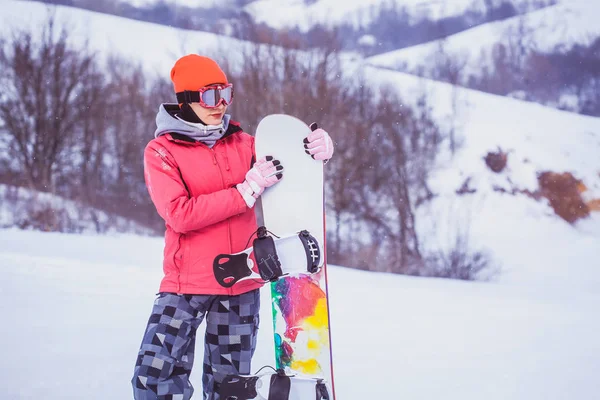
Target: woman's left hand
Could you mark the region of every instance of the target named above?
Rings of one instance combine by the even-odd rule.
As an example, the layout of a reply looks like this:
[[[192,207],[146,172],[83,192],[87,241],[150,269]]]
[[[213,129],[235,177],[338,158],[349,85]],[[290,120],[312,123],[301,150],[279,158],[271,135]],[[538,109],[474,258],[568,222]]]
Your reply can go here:
[[[334,147],[332,139],[326,131],[322,129],[318,128],[309,134],[304,140],[305,152],[310,155],[313,159],[317,160],[321,160],[328,161],[332,156],[334,151]]]

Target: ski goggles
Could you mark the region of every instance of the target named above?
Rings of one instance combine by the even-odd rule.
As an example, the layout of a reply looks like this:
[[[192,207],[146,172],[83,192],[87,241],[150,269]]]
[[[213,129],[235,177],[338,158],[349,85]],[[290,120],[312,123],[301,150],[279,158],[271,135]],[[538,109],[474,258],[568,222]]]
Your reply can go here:
[[[176,94],[179,103],[200,103],[201,106],[207,108],[217,108],[221,103],[227,106],[231,104],[233,100],[233,84],[228,84],[226,85],[219,85],[209,86],[202,88],[197,91],[188,91],[180,92]]]

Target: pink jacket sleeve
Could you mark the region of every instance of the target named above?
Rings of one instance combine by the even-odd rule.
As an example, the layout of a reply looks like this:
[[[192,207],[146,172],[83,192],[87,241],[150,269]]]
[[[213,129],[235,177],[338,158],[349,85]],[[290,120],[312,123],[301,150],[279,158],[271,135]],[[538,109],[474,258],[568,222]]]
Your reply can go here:
[[[198,230],[247,211],[246,204],[236,188],[225,189],[212,193],[191,198],[181,178],[176,162],[166,149],[159,144],[151,142],[146,148],[144,154],[144,162],[145,180],[148,191],[158,213],[175,232],[184,234],[191,231]]]

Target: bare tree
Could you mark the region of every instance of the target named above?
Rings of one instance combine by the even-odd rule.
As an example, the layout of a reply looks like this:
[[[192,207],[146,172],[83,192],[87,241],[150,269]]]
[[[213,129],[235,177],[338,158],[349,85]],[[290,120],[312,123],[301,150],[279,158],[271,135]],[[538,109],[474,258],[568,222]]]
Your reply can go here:
[[[240,62],[244,69],[238,70],[228,65],[229,75],[236,86],[236,93],[240,94],[232,106],[232,114],[240,121],[247,131],[252,132],[261,118],[268,114],[280,112],[294,115],[307,122],[315,121],[333,133],[336,146],[336,156],[326,167],[329,214],[337,221],[328,245],[328,255],[330,260],[364,268],[403,272],[410,272],[422,259],[416,228],[415,211],[416,203],[432,196],[427,184],[429,172],[442,138],[439,130],[431,118],[426,97],[422,100],[414,111],[392,92],[374,88],[361,78],[360,71],[352,80],[342,72],[339,55],[327,49],[309,52],[274,46],[259,46],[246,49]],[[389,261],[383,264],[377,261],[379,257],[385,257]]]
[[[242,70],[230,64],[227,54],[217,54],[216,57],[224,66],[235,85],[236,98],[231,109],[237,119],[244,122],[244,128],[252,133],[261,118],[270,113],[282,112],[295,115],[308,122],[315,121],[325,124],[329,115],[342,104],[343,99],[340,95],[342,69],[339,55],[334,51],[335,41],[331,46],[309,51],[300,49],[301,44],[291,37],[284,36],[277,38],[277,44],[248,46],[240,50],[241,59],[236,60],[236,65],[243,65]]]
[[[340,105],[330,110],[331,127],[335,132],[334,138],[336,149],[335,157],[326,167],[328,187],[327,193],[328,205],[335,220],[334,229],[328,248],[332,260],[349,265],[367,267],[378,253],[379,242],[370,240],[369,243],[362,243],[364,236],[361,228],[355,229],[351,227],[363,225],[360,215],[371,215],[368,211],[373,202],[365,200],[366,194],[365,190],[370,171],[377,162],[377,154],[373,151],[376,139],[371,127],[377,111],[373,104],[373,91],[361,74],[353,86],[338,90],[336,99]]]
[[[12,37],[0,44],[0,79],[4,90],[0,96],[1,141],[3,173],[0,177],[3,181],[53,193],[105,211],[141,222],[146,226],[157,227],[158,222],[144,184],[142,156],[144,147],[152,137],[156,112],[160,102],[173,95],[172,89],[164,79],[149,79],[140,68],[113,57],[107,65],[100,65],[86,46],[73,46],[70,41],[70,33],[66,25],[60,26],[51,14],[39,35],[24,29],[15,31]],[[99,232],[104,228],[97,224]]]
[[[91,104],[84,101],[83,95],[97,76],[95,69],[93,55],[85,48],[76,48],[68,43],[69,32],[66,28],[56,29],[54,17],[50,16],[43,27],[40,39],[27,31],[18,31],[0,50],[0,79],[5,92],[0,101],[0,118],[4,123],[9,140],[10,153],[14,156],[29,186],[38,190],[54,192],[56,188],[53,178],[54,169],[60,167],[61,155],[69,141],[79,131],[81,117],[91,109]]]
[[[335,259],[354,266],[375,270],[416,274],[416,270],[422,265],[420,242],[417,234],[415,210],[419,202],[425,201],[433,195],[427,185],[428,176],[442,139],[440,130],[433,121],[425,97],[413,108],[406,105],[394,90],[365,85],[360,78],[345,99],[345,116],[337,123],[336,157],[326,168],[332,173],[328,196],[336,223],[336,229],[332,239]]]
[[[116,57],[111,57],[106,67],[107,74],[105,89],[106,109],[103,117],[107,122],[104,128],[104,137],[101,151],[111,157],[104,157],[103,174],[101,178],[103,191],[96,193],[96,206],[116,214],[139,221],[147,226],[155,226],[158,220],[149,199],[145,185],[142,159],[144,149],[148,142],[154,138],[153,134],[156,128],[155,119],[160,103],[174,101],[175,97],[170,83],[165,79],[150,77],[141,67]]]
[[[438,43],[436,52],[434,54],[432,66],[433,70],[431,75],[435,79],[447,82],[453,85],[451,97],[452,111],[450,124],[450,128],[448,134],[451,154],[455,154],[458,148],[457,131],[457,122],[459,110],[459,86],[464,84],[464,72],[469,60],[468,54],[461,52],[456,52],[452,53],[448,50],[447,39],[441,39]]]
[[[409,272],[419,265],[422,257],[416,227],[415,206],[415,198],[421,190],[429,191],[426,182],[441,141],[441,133],[428,114],[428,109],[424,106],[421,110],[408,108],[395,91],[387,90],[383,92],[376,109],[380,111],[373,122],[373,129],[378,135],[377,144],[378,164],[371,172],[379,178],[370,181],[379,183],[369,189],[384,197],[387,207],[374,207],[381,225],[387,226],[387,233],[392,244],[391,248],[392,272]]]
[[[336,154],[326,167],[329,212],[336,221],[328,249],[329,260],[351,266],[418,275],[426,260],[422,253],[421,239],[417,234],[416,207],[434,196],[426,183],[443,137],[431,114],[426,96],[410,107],[394,90],[382,90],[368,84],[359,71],[350,76],[344,72],[334,44],[310,51],[304,49],[290,37],[285,45],[246,46],[235,64],[226,65],[227,55],[213,55],[226,69],[238,95],[230,111],[251,134],[263,116],[279,112],[294,115],[308,123],[315,121],[331,132],[336,146]],[[158,104],[174,97],[170,83],[165,79],[152,79],[140,67],[115,58],[100,67],[88,52],[68,47],[68,33],[64,28],[57,37],[51,19],[39,46],[32,34],[22,33],[1,49],[1,73],[8,90],[0,94],[0,119],[4,124],[6,143],[17,155],[14,168],[24,170],[29,186],[55,190],[95,207],[141,222],[158,230],[162,224],[148,198],[143,177],[142,150],[152,137]],[[454,77],[459,81],[460,67]]]

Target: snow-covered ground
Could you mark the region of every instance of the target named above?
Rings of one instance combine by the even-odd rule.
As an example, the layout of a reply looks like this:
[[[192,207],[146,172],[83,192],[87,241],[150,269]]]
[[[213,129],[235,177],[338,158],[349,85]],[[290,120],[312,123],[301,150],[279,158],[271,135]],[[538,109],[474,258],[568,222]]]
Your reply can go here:
[[[568,48],[576,44],[586,45],[600,36],[600,25],[597,20],[600,15],[600,2],[587,0],[572,0],[561,2],[555,5],[523,15],[500,21],[484,24],[442,39],[370,57],[369,61],[372,65],[393,68],[402,67],[409,71],[415,71],[420,67],[432,67],[437,53],[443,48],[444,52],[466,62],[465,70],[461,71],[467,75],[475,74],[489,61],[492,48],[497,43],[505,44],[522,42],[529,49],[534,48],[541,51],[549,51],[560,45]]]
[[[597,317],[600,295],[598,287],[585,284],[591,279],[599,280],[600,270],[590,271],[594,276],[578,275],[581,285],[570,287],[547,285],[545,280],[524,278],[527,285],[504,283],[475,283],[396,276],[330,267],[330,284],[335,380],[338,400],[353,400],[385,398],[404,399],[516,400],[593,399],[600,390],[600,343],[597,338],[600,321]],[[160,279],[162,239],[131,236],[89,236],[3,230],[0,234],[0,292],[4,300],[0,306],[3,322],[0,341],[5,344],[0,371],[0,392],[5,399],[131,399],[130,380],[137,351]],[[258,349],[253,365],[254,370],[272,362],[270,307],[263,307]],[[195,387],[201,391],[201,362],[191,376]],[[263,305],[269,302],[268,291],[263,290]]]

